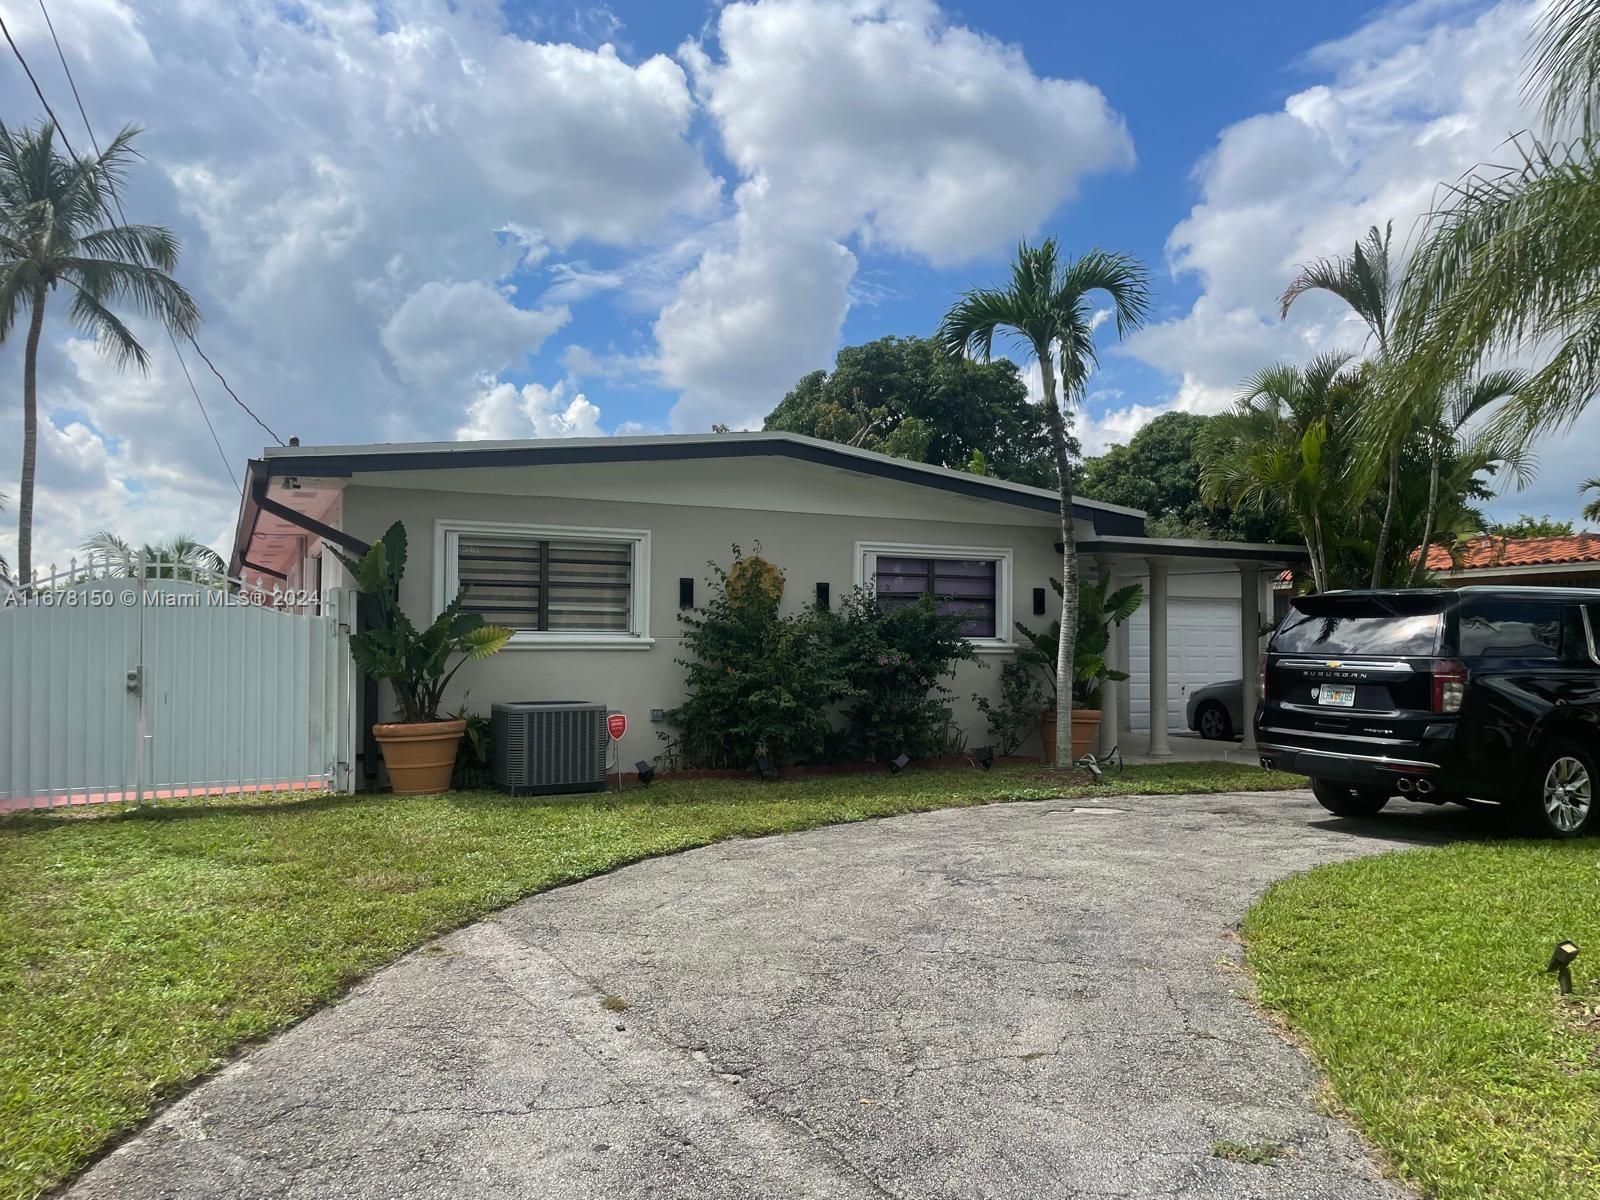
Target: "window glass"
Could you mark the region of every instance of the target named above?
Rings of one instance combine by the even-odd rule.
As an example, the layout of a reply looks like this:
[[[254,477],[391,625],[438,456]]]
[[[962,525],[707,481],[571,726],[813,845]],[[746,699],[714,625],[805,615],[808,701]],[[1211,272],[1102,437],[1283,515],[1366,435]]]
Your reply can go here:
[[[1291,609],[1280,626],[1272,644],[1273,652],[1317,655],[1410,656],[1431,656],[1436,655],[1443,623],[1441,613],[1425,613],[1404,615],[1349,613],[1314,615]]]
[[[465,610],[481,613],[486,621],[522,631],[628,633],[631,629],[632,543],[577,540],[520,539],[513,537],[462,535],[457,542],[457,572]]]
[[[997,636],[997,565],[995,560],[906,557],[881,555],[876,557],[874,582],[880,605],[887,607],[912,605],[924,596],[931,596],[940,612],[964,615],[962,633],[969,637],[993,638]]]
[[[1561,654],[1562,606],[1547,604],[1506,602],[1463,610],[1460,620],[1460,646],[1463,657],[1536,658],[1556,658]]]

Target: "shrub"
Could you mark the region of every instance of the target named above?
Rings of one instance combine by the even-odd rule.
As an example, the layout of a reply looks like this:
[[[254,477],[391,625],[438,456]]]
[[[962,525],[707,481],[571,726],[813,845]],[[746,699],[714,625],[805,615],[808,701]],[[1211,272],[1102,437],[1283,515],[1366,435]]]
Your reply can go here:
[[[1044,683],[1027,664],[1013,658],[1006,661],[1001,669],[998,701],[992,701],[981,693],[974,696],[976,706],[988,721],[990,739],[996,753],[1003,756],[1015,753],[1035,731],[1051,702]]]
[[[823,755],[832,734],[826,706],[845,686],[834,669],[830,645],[818,613],[811,607],[787,618],[779,613],[784,584],[783,573],[756,553],[746,557],[735,544],[732,565],[726,571],[713,561],[709,603],[682,617],[687,627],[684,643],[691,656],[676,660],[686,668],[688,699],[665,716],[679,732],[671,747],[675,758],[687,767],[736,768],[751,766],[762,755],[779,768]]]
[[[925,597],[913,605],[881,608],[871,589],[859,587],[843,596],[838,615],[828,619],[834,658],[845,685],[840,694],[848,727],[848,743],[854,751],[881,762],[904,752],[913,757],[928,756],[938,750],[951,715],[946,699],[951,693],[939,680],[953,673],[955,662],[974,657],[973,649],[961,632],[962,616],[939,613],[932,600]]]
[[[1094,582],[1080,581],[1077,624],[1073,667],[1072,704],[1074,709],[1094,709],[1099,707],[1099,692],[1105,680],[1126,681],[1129,675],[1106,664],[1106,654],[1110,645],[1112,626],[1124,623],[1142,605],[1143,585],[1131,584],[1109,593],[1109,576]],[[1023,664],[1036,672],[1048,687],[1051,706],[1056,703],[1056,667],[1061,625],[1058,618],[1044,633],[1034,632],[1018,621],[1016,628],[1028,644],[1019,650],[1018,657]],[[1058,596],[1063,594],[1061,582],[1051,578],[1051,584]]]

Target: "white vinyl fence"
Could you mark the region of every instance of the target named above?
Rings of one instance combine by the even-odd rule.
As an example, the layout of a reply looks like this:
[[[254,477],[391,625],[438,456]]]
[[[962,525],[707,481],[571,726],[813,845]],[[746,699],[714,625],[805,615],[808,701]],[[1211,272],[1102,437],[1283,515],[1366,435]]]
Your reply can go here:
[[[353,790],[355,683],[348,647],[349,624],[354,620],[354,592],[329,592],[320,597],[248,594],[235,582],[204,568],[141,556],[129,559],[101,558],[38,578],[22,589],[0,587],[0,813],[70,805],[172,801],[204,796],[295,790]]]

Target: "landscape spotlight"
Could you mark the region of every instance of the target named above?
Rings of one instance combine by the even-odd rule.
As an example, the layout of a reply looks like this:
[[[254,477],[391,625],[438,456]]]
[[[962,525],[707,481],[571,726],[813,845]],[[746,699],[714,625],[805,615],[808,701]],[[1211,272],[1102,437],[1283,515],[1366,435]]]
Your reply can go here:
[[[773,766],[769,756],[763,755],[756,758],[755,765],[759,775],[764,779],[769,777],[773,772]]]
[[[638,781],[648,787],[655,774],[653,767],[648,761],[640,760],[636,764],[636,772]]]
[[[979,748],[976,753],[979,766],[986,771],[992,768],[994,761],[994,754],[992,746],[985,746]]]
[[[1566,995],[1572,992],[1571,964],[1578,956],[1580,952],[1579,947],[1571,941],[1562,941],[1555,946],[1547,971],[1557,973],[1561,995]]]
[[[888,763],[888,769],[893,774],[897,774],[905,768],[911,761],[906,753],[903,750],[895,759]]]

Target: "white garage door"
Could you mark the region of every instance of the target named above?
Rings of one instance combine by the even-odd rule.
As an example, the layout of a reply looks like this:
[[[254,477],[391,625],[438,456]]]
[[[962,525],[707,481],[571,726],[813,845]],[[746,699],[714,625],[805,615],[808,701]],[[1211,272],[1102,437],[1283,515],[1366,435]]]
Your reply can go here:
[[[1185,709],[1190,692],[1210,684],[1241,677],[1241,653],[1238,601],[1228,600],[1171,598],[1168,607],[1168,727],[1172,732],[1186,729]],[[1136,730],[1149,728],[1149,633],[1147,608],[1141,608],[1128,623],[1131,679],[1128,683],[1131,724]]]

